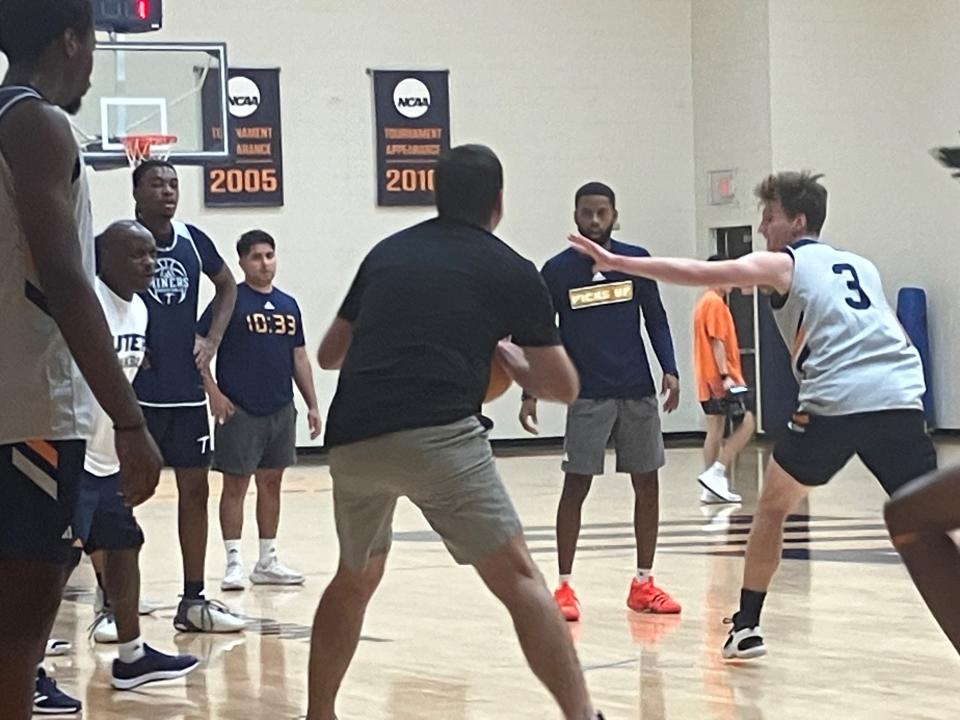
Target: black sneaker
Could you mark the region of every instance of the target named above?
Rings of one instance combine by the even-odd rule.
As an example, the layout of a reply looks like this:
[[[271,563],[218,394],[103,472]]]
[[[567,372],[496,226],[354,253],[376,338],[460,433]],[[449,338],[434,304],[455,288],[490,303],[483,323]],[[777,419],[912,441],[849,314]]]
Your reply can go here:
[[[170,680],[182,677],[188,674],[198,667],[199,663],[196,657],[189,655],[172,656],[161,653],[144,644],[144,657],[132,663],[126,663],[117,659],[113,660],[111,685],[115,688],[121,690],[129,690],[148,683]]]
[[[82,711],[82,702],[67,695],[57,687],[57,683],[48,676],[43,668],[39,668],[37,673],[33,703],[33,714],[60,715],[76,714]]]

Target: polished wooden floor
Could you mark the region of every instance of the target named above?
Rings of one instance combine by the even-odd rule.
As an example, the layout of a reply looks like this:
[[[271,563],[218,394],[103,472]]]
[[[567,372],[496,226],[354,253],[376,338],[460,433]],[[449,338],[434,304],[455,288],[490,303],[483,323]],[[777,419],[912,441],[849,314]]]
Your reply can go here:
[[[684,604],[679,618],[632,614],[623,604],[634,565],[630,493],[626,479],[612,474],[597,479],[585,508],[584,529],[573,580],[583,602],[583,621],[571,626],[596,704],[610,720],[700,718],[722,720],[896,719],[953,718],[960,709],[960,662],[928,614],[888,542],[881,520],[882,491],[856,460],[790,522],[786,556],[767,603],[764,624],[771,655],[750,665],[725,665],[718,656],[725,629],[720,620],[734,609],[739,592],[742,550],[759,486],[760,449],[746,452],[738,465],[734,486],[744,497],[744,506],[728,514],[707,513],[698,505],[698,449],[670,450],[661,482],[662,510],[661,544],[655,570],[658,582]],[[229,594],[218,591],[223,554],[213,501],[208,559],[208,596],[220,597],[252,620],[243,636],[177,635],[170,624],[181,582],[172,478],[165,476],[159,495],[137,513],[148,537],[142,560],[144,596],[165,606],[142,624],[146,640],[157,648],[195,653],[204,666],[185,680],[119,693],[107,687],[113,649],[87,642],[94,579],[86,561],[71,580],[55,633],[75,643],[71,656],[49,659],[48,666],[63,688],[83,698],[86,718],[165,720],[185,718],[296,718],[304,713],[309,627],[317,600],[337,560],[329,477],[324,465],[303,465],[290,471],[285,486],[280,548],[282,561],[306,573],[307,585],[296,589],[256,588]],[[339,713],[342,720],[475,720],[501,718],[559,718],[559,713],[526,667],[506,615],[469,569],[457,568],[413,507],[402,503],[395,524],[395,544],[386,579],[370,608],[362,642],[341,694]],[[555,579],[554,511],[559,489],[558,456],[502,457],[498,463],[527,527],[529,543],[551,586]],[[253,493],[248,497],[245,561],[256,559]],[[960,446],[941,447],[941,461],[960,461]],[[219,496],[219,476],[213,475],[211,496]]]

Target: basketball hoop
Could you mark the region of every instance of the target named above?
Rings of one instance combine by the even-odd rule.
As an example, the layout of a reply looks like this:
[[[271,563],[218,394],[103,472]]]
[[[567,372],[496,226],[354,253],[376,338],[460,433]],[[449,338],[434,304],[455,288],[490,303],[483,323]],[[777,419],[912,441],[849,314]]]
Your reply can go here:
[[[121,138],[130,167],[134,168],[149,159],[165,160],[169,158],[173,146],[177,141],[177,137],[173,135],[159,134],[131,134]]]

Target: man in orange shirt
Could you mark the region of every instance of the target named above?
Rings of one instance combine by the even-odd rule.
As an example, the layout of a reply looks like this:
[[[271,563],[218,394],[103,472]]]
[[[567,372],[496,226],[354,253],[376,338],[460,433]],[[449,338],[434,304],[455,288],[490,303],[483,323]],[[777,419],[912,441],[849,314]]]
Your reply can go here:
[[[708,289],[698,301],[694,315],[694,360],[699,400],[707,418],[707,431],[703,450],[706,470],[697,479],[702,486],[701,503],[739,503],[742,497],[730,491],[726,471],[753,435],[755,423],[750,396],[742,374],[738,343],[733,319],[725,300],[732,287],[717,287]],[[715,254],[708,259],[713,261],[725,259]]]

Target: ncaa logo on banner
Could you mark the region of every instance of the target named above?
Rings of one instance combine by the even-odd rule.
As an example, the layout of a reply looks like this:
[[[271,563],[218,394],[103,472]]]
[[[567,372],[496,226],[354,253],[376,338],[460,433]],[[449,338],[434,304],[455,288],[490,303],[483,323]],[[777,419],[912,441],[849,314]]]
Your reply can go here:
[[[261,101],[261,91],[255,82],[246,76],[236,76],[231,78],[228,83],[228,104],[230,114],[237,118],[246,118],[254,114],[259,108]]]
[[[396,85],[393,95],[393,99],[396,110],[405,117],[412,119],[420,118],[427,113],[430,108],[431,96],[428,88],[423,82],[415,78],[405,78]]]

